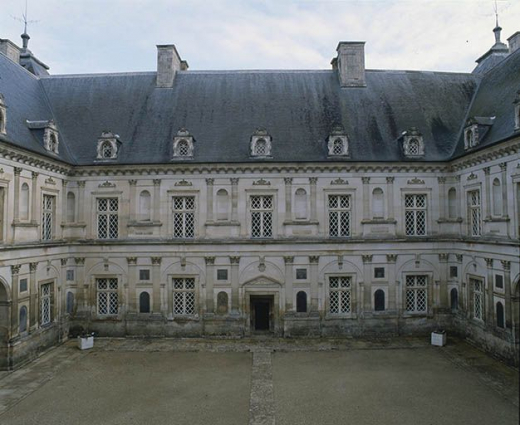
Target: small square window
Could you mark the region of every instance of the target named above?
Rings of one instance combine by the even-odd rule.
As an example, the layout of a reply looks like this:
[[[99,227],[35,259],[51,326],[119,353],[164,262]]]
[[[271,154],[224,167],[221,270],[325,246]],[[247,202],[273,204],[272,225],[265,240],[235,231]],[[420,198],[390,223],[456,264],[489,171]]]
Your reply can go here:
[[[226,269],[217,269],[217,280],[226,281],[228,280],[228,270]]]
[[[74,270],[71,269],[66,271],[66,280],[69,281],[73,281],[74,279]]]
[[[139,270],[139,280],[142,281],[149,281],[150,279],[150,270],[148,269],[143,269]]]
[[[307,269],[303,268],[301,269],[296,269],[296,279],[299,280],[306,280],[307,278]]]
[[[384,278],[385,276],[385,268],[383,267],[376,267],[374,270],[374,278]]]
[[[26,278],[19,280],[19,292],[26,292],[28,288],[28,280]]]
[[[454,278],[458,277],[458,267],[456,266],[450,266],[450,278]]]
[[[504,285],[503,284],[503,276],[501,275],[495,275],[495,287],[501,289],[503,289]]]

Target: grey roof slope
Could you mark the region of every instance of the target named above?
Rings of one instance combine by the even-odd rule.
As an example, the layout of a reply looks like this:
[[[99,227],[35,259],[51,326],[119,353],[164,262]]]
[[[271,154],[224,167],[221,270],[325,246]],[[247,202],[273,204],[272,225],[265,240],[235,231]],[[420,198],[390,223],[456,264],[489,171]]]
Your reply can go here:
[[[29,130],[26,120],[50,120],[54,118],[47,98],[42,86],[41,81],[25,69],[12,61],[0,53],[0,91],[4,96],[5,103],[7,107],[7,117],[6,124],[7,136],[0,136],[0,139],[35,152],[68,162],[73,162],[69,154],[65,142],[60,142],[60,155],[51,154],[43,148],[42,132]]]
[[[172,89],[155,89],[155,73],[61,76],[42,77],[41,81],[53,108],[60,130],[79,164],[94,164],[96,142],[102,131],[109,130],[120,135],[122,146],[117,163],[171,163],[173,137],[180,128],[186,127],[196,139],[193,162],[260,162],[249,155],[249,141],[254,129],[264,127],[273,138],[273,161],[332,161],[327,157],[326,138],[337,123],[343,125],[350,139],[351,161],[399,161],[405,159],[397,140],[402,132],[413,126],[423,134],[426,147],[425,161],[447,160],[455,149],[461,125],[481,77],[469,74],[404,71],[367,71],[367,87],[341,89],[334,71],[187,71],[178,73]]]
[[[468,118],[475,117],[496,117],[493,124],[480,142],[477,149],[480,149],[508,138],[519,133],[514,130],[515,124],[514,107],[513,103],[516,97],[517,91],[520,90],[520,49],[512,53],[501,62],[487,72],[482,80],[468,113]],[[462,135],[454,155],[457,156],[464,154]]]

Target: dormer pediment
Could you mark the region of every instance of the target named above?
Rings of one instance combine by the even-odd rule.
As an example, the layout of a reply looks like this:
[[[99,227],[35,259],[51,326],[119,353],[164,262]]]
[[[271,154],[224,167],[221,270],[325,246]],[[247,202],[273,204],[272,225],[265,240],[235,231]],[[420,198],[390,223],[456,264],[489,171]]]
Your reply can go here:
[[[53,120],[47,120],[31,121],[27,120],[26,122],[28,129],[36,131],[43,130],[43,146],[49,153],[59,154],[59,145],[60,141],[58,128]]]
[[[496,117],[470,117],[466,122],[463,135],[464,139],[464,146],[465,150],[471,149],[479,145],[491,126],[492,126]]]
[[[414,127],[410,127],[409,129],[402,133],[402,142],[403,152],[406,157],[411,158],[420,158],[424,157],[425,151],[424,140],[422,134]]]
[[[334,126],[330,134],[327,139],[328,157],[349,157],[349,140],[347,134],[342,126]]]
[[[251,137],[250,142],[250,154],[252,157],[263,158],[270,158],[272,155],[272,139],[270,135],[267,130],[262,128],[257,128]]]
[[[121,146],[121,142],[119,139],[119,135],[115,134],[110,131],[103,131],[101,135],[97,141],[97,160],[112,160],[117,159],[119,151]]]
[[[194,151],[194,145],[195,139],[186,128],[181,128],[177,133],[173,140],[173,159],[192,159]]]

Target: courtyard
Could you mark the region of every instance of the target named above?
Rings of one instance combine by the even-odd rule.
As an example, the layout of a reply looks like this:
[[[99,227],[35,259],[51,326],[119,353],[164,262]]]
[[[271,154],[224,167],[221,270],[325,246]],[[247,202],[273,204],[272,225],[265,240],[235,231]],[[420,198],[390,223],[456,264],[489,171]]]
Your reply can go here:
[[[0,423],[7,425],[111,424],[350,424],[518,424],[518,370],[509,367],[460,340],[451,338],[448,345],[442,348],[430,346],[426,338],[400,338],[384,340],[320,339],[313,340],[253,339],[229,340],[187,339],[97,339],[93,350],[81,351],[70,341],[41,355],[37,360],[13,372],[2,372],[0,376]]]

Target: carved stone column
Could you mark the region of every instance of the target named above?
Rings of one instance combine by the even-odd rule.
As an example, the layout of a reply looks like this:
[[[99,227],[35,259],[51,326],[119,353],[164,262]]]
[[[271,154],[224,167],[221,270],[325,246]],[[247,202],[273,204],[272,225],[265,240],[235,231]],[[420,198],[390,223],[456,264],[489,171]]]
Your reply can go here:
[[[372,313],[372,286],[372,278],[371,267],[373,255],[362,255],[363,267],[363,275],[364,273],[363,282],[363,289],[362,298],[360,301],[361,310],[364,315],[368,315]],[[352,287],[352,291],[356,290]]]
[[[240,256],[230,256],[231,270],[231,284],[232,288],[231,299],[231,314],[235,314],[235,315],[239,314],[239,270]]]
[[[19,283],[19,272],[22,265],[11,265],[12,284],[11,299],[12,299],[11,306],[11,338],[18,334],[19,328],[18,329],[19,321],[18,305]]]
[[[206,201],[207,211],[207,216],[206,218],[208,222],[213,222],[214,220],[214,198],[213,194],[214,190],[214,179],[212,178],[206,178],[207,192]]]
[[[160,193],[161,179],[153,179],[153,186],[154,184],[153,193],[153,201],[152,220],[155,224],[156,223],[161,221],[161,210]]]
[[[284,178],[285,188],[285,221],[287,222],[291,222],[292,220],[292,183],[293,179],[289,177],[285,177],[287,178]]]
[[[84,223],[85,218],[84,217],[84,212],[86,208],[85,202],[84,197],[85,199],[85,182],[83,179],[82,181],[78,181],[78,222],[80,223]]]
[[[285,268],[285,311],[286,313],[290,312],[294,310],[293,303],[293,272],[294,256],[284,256]]]
[[[493,292],[494,288],[493,273],[493,259],[489,258],[485,258],[487,269],[487,283],[484,300],[484,313],[483,317],[486,317],[486,322],[491,326],[495,323],[494,320]]]
[[[395,178],[393,177],[386,177],[387,189],[387,206],[388,210],[387,215],[388,220],[393,220],[395,219],[394,208],[394,182]]]
[[[128,298],[128,306],[127,313],[137,313],[139,310],[137,304],[136,284],[137,278],[137,257],[127,257],[128,269],[128,287],[129,291]]]
[[[37,224],[39,220],[38,220],[37,216],[38,208],[38,203],[37,198],[38,200],[37,182],[39,174],[40,173],[34,172],[32,172],[31,176],[32,180],[31,203],[31,223],[33,224]]]
[[[37,311],[38,291],[36,278],[36,274],[38,262],[30,262],[29,265],[30,274],[29,277],[30,298],[29,319],[29,329],[36,329],[37,325]]]
[[[317,222],[317,182],[318,178],[316,177],[311,177],[309,178],[310,188],[310,218],[311,222]]]
[[[215,257],[205,257],[206,269],[206,313],[213,314],[215,309],[214,308],[214,271]]]
[[[491,192],[490,171],[490,167],[488,166],[489,167],[484,167],[483,169],[485,176],[485,207],[486,205],[485,217],[486,221],[491,219]]]
[[[363,189],[363,220],[369,220],[370,218],[370,198],[369,189],[370,177],[362,177]]]
[[[396,280],[396,266],[397,254],[387,254],[386,256],[388,267],[388,310],[397,310],[397,301],[399,298],[398,290],[399,292],[399,287]]]
[[[67,270],[68,258],[60,258],[61,270],[61,281],[58,286],[57,290],[59,295],[59,303],[55,303],[59,306],[58,311],[58,315],[62,321],[64,319],[66,311],[66,284],[67,280],[66,278]]]
[[[511,284],[511,261],[501,260],[501,263],[504,270],[504,279],[505,301],[505,322],[506,328],[511,329],[513,324],[512,321],[512,310],[513,308],[511,295],[512,291]]]
[[[442,220],[449,216],[446,212],[447,200],[447,196],[445,192],[445,189],[446,177],[442,176],[437,178],[438,182],[439,200],[439,210],[438,215],[439,213],[439,219]]]
[[[14,215],[13,219],[15,223],[19,222],[20,217],[19,217],[20,195],[20,176],[22,169],[23,168],[18,167],[14,167]]]
[[[508,211],[508,193],[507,189],[508,185],[507,176],[507,162],[504,162],[500,164],[501,173],[501,177],[502,187],[501,185],[502,193],[502,204],[503,208],[502,213],[503,218],[509,218]]]
[[[68,180],[64,179],[62,179],[62,189],[61,193],[62,197],[62,223],[67,223],[68,221],[67,194],[67,190]],[[74,222],[74,217],[73,220]]]
[[[447,287],[448,279],[449,269],[448,265],[449,255],[448,253],[440,253],[439,256],[440,268],[439,266],[440,283],[438,291],[435,295],[434,304],[434,308],[447,309],[449,308],[448,299],[448,285]]]
[[[136,188],[137,180],[135,179],[131,179],[128,181],[129,185],[129,222],[131,223],[135,221],[136,221],[137,217],[136,210]]]
[[[239,178],[232,178],[230,179],[231,183],[231,205],[232,203],[231,218],[232,222],[238,222],[238,186]]]
[[[317,313],[319,304],[318,281],[318,272],[319,256],[309,256],[310,269],[311,289],[311,296],[310,313]]]
[[[161,281],[160,283],[161,275],[161,269],[162,257],[151,257],[152,267],[152,274],[153,294],[152,313],[157,313],[161,312]],[[172,297],[169,297],[168,303],[165,303],[169,308],[171,303],[171,308],[168,314],[173,312]],[[169,285],[171,289],[171,284],[169,284]]]
[[[85,282],[84,267],[85,261],[85,257],[75,257],[74,259],[76,266],[75,274],[77,287],[77,309],[76,314],[81,313],[85,314],[85,312],[89,311],[90,307],[88,304],[87,294],[88,282]]]

